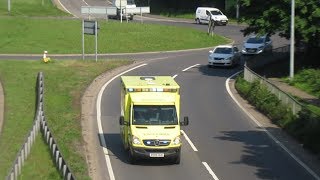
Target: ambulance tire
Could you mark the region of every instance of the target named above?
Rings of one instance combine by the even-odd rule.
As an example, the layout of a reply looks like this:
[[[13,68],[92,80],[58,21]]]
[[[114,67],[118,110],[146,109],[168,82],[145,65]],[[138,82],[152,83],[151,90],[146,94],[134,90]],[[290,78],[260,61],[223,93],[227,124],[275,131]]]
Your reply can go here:
[[[128,151],[128,162],[131,164],[135,164],[136,162],[136,158],[133,154],[131,148],[129,148]]]
[[[181,156],[181,150],[172,160],[174,164],[180,164]]]

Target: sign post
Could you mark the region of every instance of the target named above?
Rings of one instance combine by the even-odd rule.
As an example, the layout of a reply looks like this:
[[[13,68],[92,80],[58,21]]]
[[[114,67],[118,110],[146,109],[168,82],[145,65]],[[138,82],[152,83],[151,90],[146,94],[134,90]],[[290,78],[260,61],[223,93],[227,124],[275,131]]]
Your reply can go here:
[[[97,62],[97,42],[98,28],[99,30],[97,21],[83,20],[83,26],[82,43],[82,57],[84,61],[84,34],[93,35],[95,35],[95,58]]]
[[[95,35],[95,58],[97,62],[97,57],[98,41],[97,37],[98,33],[98,29],[99,29],[97,21],[92,21],[90,20],[90,16],[95,14],[100,15],[106,15],[106,19],[108,20],[108,15],[116,15],[117,13],[117,9],[116,7],[112,7],[94,6],[82,6],[81,9],[81,14],[88,14],[89,18],[89,20],[83,20],[82,23],[82,59],[84,60],[85,56],[84,58],[84,34],[93,35]]]

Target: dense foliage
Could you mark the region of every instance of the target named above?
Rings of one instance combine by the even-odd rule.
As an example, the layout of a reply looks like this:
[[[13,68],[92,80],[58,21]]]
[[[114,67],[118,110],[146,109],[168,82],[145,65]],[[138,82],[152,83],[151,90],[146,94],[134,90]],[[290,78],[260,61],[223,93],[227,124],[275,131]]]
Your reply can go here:
[[[243,31],[245,35],[252,33],[256,33],[265,34],[265,33],[272,34],[279,33],[283,37],[290,38],[291,14],[291,0],[267,0],[269,1],[261,0],[239,0],[240,4],[242,8],[241,17],[241,21],[245,21],[249,26]],[[309,48],[309,50],[313,48],[318,48],[320,44],[320,1],[316,0],[295,0],[295,40],[296,44],[306,43]]]
[[[139,5],[149,5],[151,9],[152,13],[156,13],[168,11],[172,11],[177,12],[175,11],[184,12],[195,12],[196,8],[200,6],[205,6],[216,7],[222,10],[224,10],[225,6],[225,0],[214,0],[216,1],[208,0],[135,0],[136,4]]]
[[[281,103],[276,96],[269,92],[265,86],[261,85],[258,81],[251,83],[244,80],[240,75],[236,80],[235,86],[238,92],[253,105],[260,111],[267,116],[276,124],[283,128],[287,132],[298,140],[308,149],[316,153],[320,154],[320,139],[317,137],[320,137],[320,119],[319,115],[314,114],[308,109],[304,107],[296,116],[292,114],[290,109]]]

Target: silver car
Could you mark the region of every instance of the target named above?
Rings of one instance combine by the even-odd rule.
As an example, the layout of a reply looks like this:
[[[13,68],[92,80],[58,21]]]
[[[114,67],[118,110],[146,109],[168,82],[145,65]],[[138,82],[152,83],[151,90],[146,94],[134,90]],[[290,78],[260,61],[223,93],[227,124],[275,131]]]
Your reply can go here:
[[[272,45],[272,41],[269,36],[266,35],[262,36],[252,35],[245,41],[244,42],[242,50],[242,54],[246,55],[247,54],[259,54],[265,52],[271,52],[273,47]]]
[[[208,65],[209,67],[216,66],[234,66],[240,64],[241,58],[241,54],[237,47],[233,45],[219,45],[214,48],[214,50],[209,51],[208,61]]]

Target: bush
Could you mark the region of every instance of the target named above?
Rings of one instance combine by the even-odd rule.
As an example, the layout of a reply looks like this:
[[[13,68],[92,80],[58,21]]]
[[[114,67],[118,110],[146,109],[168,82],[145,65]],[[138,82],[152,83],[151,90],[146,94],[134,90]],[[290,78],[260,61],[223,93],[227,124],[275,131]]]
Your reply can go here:
[[[304,147],[305,147],[315,153],[320,153],[320,116],[316,115],[309,110],[305,108],[303,108],[299,113],[297,118],[294,119],[288,123],[284,127],[287,131],[301,142],[303,143]]]
[[[236,80],[235,86],[240,95],[246,99],[260,111],[267,116],[276,124],[283,128],[289,134],[294,137],[302,143],[308,149],[315,153],[320,153],[320,116],[313,113],[309,109],[304,108],[299,112],[297,116],[293,115],[291,109],[281,103],[281,102],[275,95],[268,91],[267,87],[261,84],[257,81],[250,83],[244,80],[242,76],[238,76]]]

